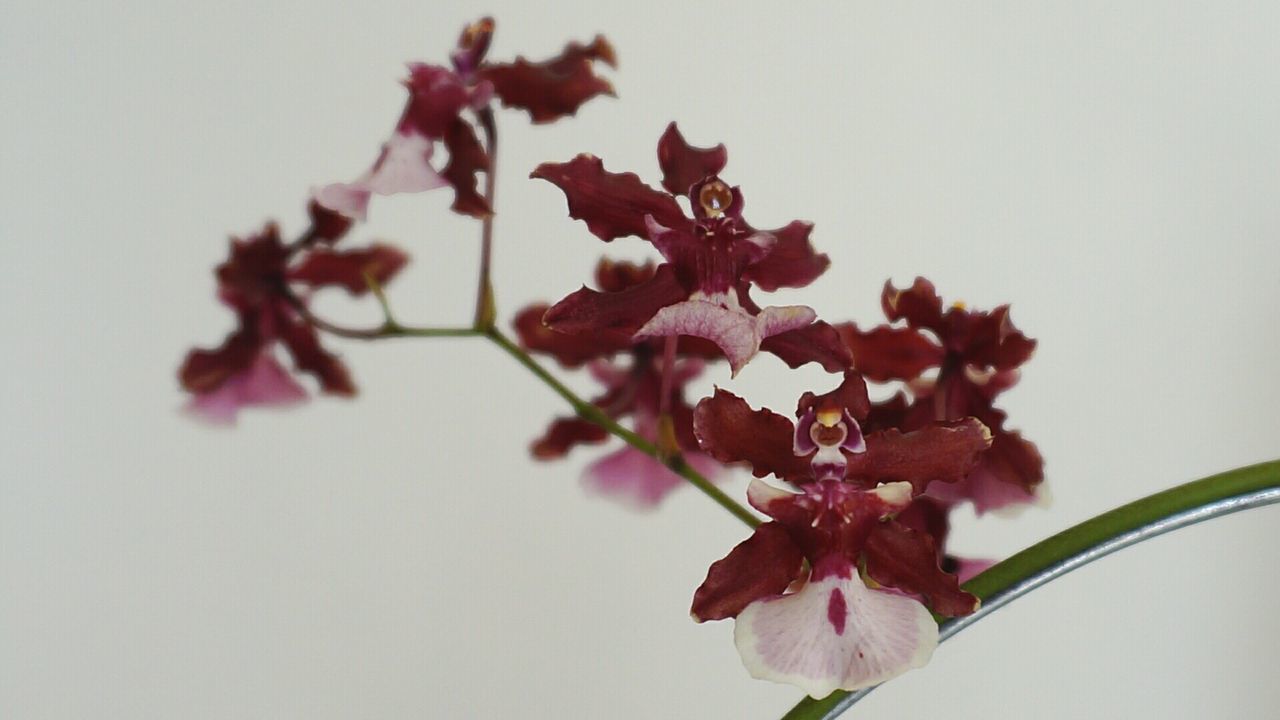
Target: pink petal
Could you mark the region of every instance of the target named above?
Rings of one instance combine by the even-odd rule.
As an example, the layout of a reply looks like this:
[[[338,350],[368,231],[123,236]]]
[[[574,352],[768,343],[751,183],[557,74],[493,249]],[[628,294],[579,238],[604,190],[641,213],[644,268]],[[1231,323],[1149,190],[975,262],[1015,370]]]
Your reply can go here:
[[[333,183],[322,187],[313,191],[313,197],[318,204],[330,210],[352,219],[363,221],[367,218],[367,209],[371,194],[368,190],[358,184]]]
[[[327,185],[315,193],[316,200],[327,208],[359,220],[365,220],[370,194],[388,195],[432,190],[450,184],[430,164],[434,149],[434,141],[422,135],[397,131],[384,143],[380,154],[371,169],[352,183]]]
[[[702,300],[689,300],[661,308],[636,334],[635,338],[687,335],[704,338],[718,345],[727,356],[734,376],[758,351],[761,338],[756,319],[743,310],[727,308],[719,304]]]
[[[764,307],[757,319],[760,324],[760,334],[762,339],[810,325],[816,320],[816,312],[808,306],[796,306]]]
[[[609,454],[589,465],[584,471],[582,478],[583,485],[589,490],[610,497],[636,509],[646,510],[655,508],[665,496],[685,481],[652,457],[628,446],[620,450]],[[694,458],[688,458],[692,465]]]
[[[734,377],[757,352],[764,338],[812,323],[817,316],[812,309],[805,306],[765,307],[757,317],[742,309],[703,299],[693,299],[663,307],[635,334],[635,338],[687,335],[706,339],[720,347],[729,361]]]
[[[430,163],[433,152],[433,140],[421,135],[395,132],[384,145],[381,155],[365,179],[365,185],[372,192],[382,195],[430,190],[448,185],[447,181],[436,172]]]
[[[926,494],[949,504],[957,504],[967,500],[973,503],[975,513],[981,515],[986,512],[1003,510],[1016,511],[1019,507],[1037,503],[1037,495],[1016,484],[1003,481],[984,464],[979,464],[968,476],[956,483],[931,483]]]
[[[737,618],[734,639],[745,667],[753,677],[797,686],[815,698],[825,697],[836,689],[853,690],[872,686],[927,663],[937,642],[937,626],[929,612],[916,600],[894,593],[869,589],[846,560],[831,558],[818,563],[812,580],[797,592],[757,601],[747,606]]]
[[[252,406],[288,407],[306,399],[307,393],[270,354],[263,353],[244,372],[229,378],[211,392],[196,395],[187,405],[185,410],[210,423],[227,425],[233,423],[240,408]]]

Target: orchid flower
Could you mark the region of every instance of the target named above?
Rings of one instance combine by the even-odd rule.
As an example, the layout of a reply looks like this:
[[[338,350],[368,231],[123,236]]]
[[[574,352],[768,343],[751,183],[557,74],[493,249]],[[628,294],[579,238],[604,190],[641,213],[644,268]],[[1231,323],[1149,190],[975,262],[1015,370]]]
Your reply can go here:
[[[1020,366],[1030,358],[1037,344],[1014,327],[1006,304],[990,312],[973,311],[958,302],[944,312],[942,301],[929,281],[918,277],[910,288],[901,291],[886,282],[881,303],[890,321],[905,321],[905,327],[882,326],[864,332],[851,322],[837,327],[854,357],[855,368],[875,381],[899,380],[906,383],[911,397],[901,394],[872,408],[868,421],[874,426],[914,430],[934,421],[976,417],[992,430],[993,443],[972,473],[958,483],[933,488],[930,495],[949,504],[971,501],[977,513],[1034,502],[1043,476],[1043,461],[1037,447],[1016,431],[1005,429],[1006,413],[994,406],[995,397],[1018,382]],[[936,368],[936,377],[927,377],[925,373]]]
[[[559,55],[544,62],[531,62],[519,56],[513,63],[496,63],[485,60],[496,24],[488,16],[464,28],[450,57],[451,67],[416,62],[408,64],[409,77],[403,82],[410,95],[400,119],[370,169],[353,182],[329,184],[316,193],[322,204],[351,218],[365,220],[370,196],[418,192],[449,186],[454,190],[453,211],[481,219],[493,213],[488,201],[477,189],[476,173],[490,171],[492,161],[476,132],[476,122],[486,134],[494,97],[506,107],[525,109],[534,123],[547,123],[575,113],[581,104],[598,95],[613,95],[612,85],[592,71],[595,60],[616,66],[614,50],[604,38],[598,36],[589,44],[569,43]],[[441,168],[433,158],[441,145],[448,151],[448,161]]]
[[[991,441],[985,427],[976,420],[936,425],[908,434],[893,430],[863,434],[858,422],[871,409],[862,377],[848,372],[838,388],[824,395],[804,394],[797,405],[797,424],[767,409],[754,411],[738,397],[721,390],[695,408],[694,429],[704,450],[718,461],[747,463],[758,478],[772,474],[801,489],[797,495],[754,480],[747,493],[750,504],[773,518],[711,568],[695,595],[692,612],[697,621],[736,617],[735,638],[742,660],[753,676],[797,685],[816,698],[838,689],[852,690],[876,684],[926,662],[937,640],[937,629],[925,604],[941,615],[964,615],[977,608],[977,599],[959,589],[958,578],[942,569],[934,537],[895,519],[933,482],[954,482],[966,476]]]
[[[666,193],[647,186],[635,174],[606,172],[600,159],[585,153],[566,163],[542,163],[530,176],[551,181],[566,194],[570,216],[584,221],[592,233],[606,242],[629,235],[647,239],[666,259],[649,281],[620,292],[601,292],[584,288],[563,299],[548,311],[544,322],[554,330],[568,333],[610,333],[630,338],[692,336],[714,342],[726,356],[734,375],[761,349],[775,353],[793,367],[817,361],[831,373],[847,368],[850,356],[831,326],[816,320],[816,312],[804,305],[759,308],[748,295],[753,285],[767,291],[808,285],[825,270],[830,260],[815,251],[808,239],[813,225],[798,221],[773,231],[758,231],[744,220],[741,189],[729,185],[718,176],[728,159],[725,147],[697,148],[688,145],[673,122],[659,140],[658,153]],[[678,202],[681,198],[689,203],[693,217],[688,217]]]
[[[298,371],[314,374],[326,394],[352,396],[356,389],[343,362],[321,346],[316,330],[299,308],[306,302],[291,286],[303,288],[342,287],[351,295],[362,295],[368,288],[367,276],[382,284],[388,281],[407,263],[407,256],[389,245],[374,244],[365,249],[337,251],[328,247],[343,237],[351,226],[350,220],[313,201],[308,205],[312,226],[293,243],[285,245],[274,222],[245,239],[231,239],[229,258],[215,269],[219,299],[236,313],[238,327],[215,349],[192,349],[179,370],[180,384],[194,396],[187,408],[196,415],[212,422],[233,423],[241,406],[287,406],[306,399],[306,392],[277,361],[274,350],[278,343],[288,349]]]

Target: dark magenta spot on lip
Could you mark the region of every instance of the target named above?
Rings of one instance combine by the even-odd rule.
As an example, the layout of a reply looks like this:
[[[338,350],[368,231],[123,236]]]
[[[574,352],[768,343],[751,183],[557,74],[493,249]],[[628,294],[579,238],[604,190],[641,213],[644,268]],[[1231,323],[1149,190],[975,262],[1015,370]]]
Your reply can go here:
[[[843,635],[847,617],[847,604],[844,596],[839,588],[832,588],[829,598],[827,611],[828,619],[832,626],[838,636]]]

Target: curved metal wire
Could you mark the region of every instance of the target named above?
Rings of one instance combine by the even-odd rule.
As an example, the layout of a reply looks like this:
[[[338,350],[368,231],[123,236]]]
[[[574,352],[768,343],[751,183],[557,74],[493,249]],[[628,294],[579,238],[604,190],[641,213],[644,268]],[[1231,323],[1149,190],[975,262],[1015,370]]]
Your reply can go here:
[[[971,615],[949,620],[940,626],[939,642],[945,641],[992,612],[1048,582],[1119,550],[1174,530],[1224,515],[1280,502],[1280,488],[1272,487],[1215,501],[1211,503],[1172,515],[1117,535],[1080,553],[1073,555],[983,599],[981,607]],[[875,686],[851,693],[843,698],[822,716],[822,720],[833,720],[879,686]]]

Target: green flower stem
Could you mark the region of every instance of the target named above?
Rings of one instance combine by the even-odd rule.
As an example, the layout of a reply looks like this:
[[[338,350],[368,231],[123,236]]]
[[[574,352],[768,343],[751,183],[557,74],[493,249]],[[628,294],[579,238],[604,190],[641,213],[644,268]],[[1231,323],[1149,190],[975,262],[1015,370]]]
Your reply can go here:
[[[679,454],[665,457],[654,444],[619,424],[594,405],[581,398],[552,375],[527,353],[495,327],[489,327],[481,332],[519,362],[535,376],[564,399],[580,417],[601,427],[638,450],[661,462],[748,526],[754,529],[760,522],[759,518],[737,503],[690,466]]]
[[[491,212],[483,218],[479,274],[475,309],[474,326],[481,329],[492,327],[496,316],[496,309],[491,277],[494,212],[493,214],[496,186],[497,136],[496,122],[492,110],[487,107],[478,111],[478,118],[486,140],[486,154],[488,158],[488,166],[485,170],[484,198],[488,204]]]
[[[1092,518],[1032,546],[997,564],[970,580],[962,587],[991,605],[969,617],[949,620],[941,625],[940,641],[947,639],[985,614],[1053,579],[1118,549],[1174,529],[1239,510],[1280,501],[1280,459],[1228,471],[1159,492]],[[805,698],[784,716],[783,720],[831,720],[875,688],[854,692],[838,691],[821,700]]]

